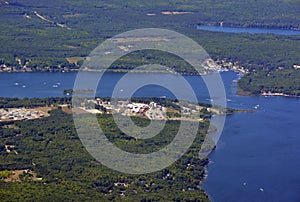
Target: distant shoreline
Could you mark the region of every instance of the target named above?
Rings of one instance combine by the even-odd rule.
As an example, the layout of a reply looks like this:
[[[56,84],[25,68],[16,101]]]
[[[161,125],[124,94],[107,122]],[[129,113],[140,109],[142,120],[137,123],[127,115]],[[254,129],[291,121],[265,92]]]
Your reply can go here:
[[[268,96],[273,97],[280,97],[295,98],[300,98],[300,96],[286,94],[282,93],[278,93],[264,92],[260,94],[254,95],[256,94],[251,94],[250,92],[246,91],[245,91],[238,86],[238,88],[236,94],[242,96],[261,96],[270,97]]]
[[[126,73],[130,72],[135,73],[152,73],[171,74],[177,75],[192,76],[196,76],[200,74],[193,73],[186,73],[173,71],[157,70],[153,70],[151,71],[147,70],[121,69],[101,70],[94,70],[90,69],[86,70],[78,69],[71,69],[65,70],[57,69],[59,70],[51,71],[22,71],[24,70],[16,71],[15,70],[9,71],[0,71],[0,75],[2,73],[60,73],[83,72],[96,72],[100,73],[106,71],[112,73]],[[237,86],[238,88],[236,93],[237,95],[246,96],[278,96],[292,98],[300,98],[300,96],[295,95],[291,95],[277,92],[266,92],[259,94],[256,95],[251,93],[252,92],[245,91],[239,87],[238,83]],[[235,67],[233,68],[229,68],[229,71],[237,71],[242,73],[243,74],[247,73],[248,72],[244,69],[243,69]],[[221,73],[223,71],[228,71],[228,67],[227,69],[220,69]],[[202,74],[200,75],[204,75],[209,74],[207,73],[206,74]]]
[[[289,97],[300,98],[300,96],[292,95],[281,93],[272,93],[268,92],[270,93],[262,93],[259,95],[264,96],[274,96]]]

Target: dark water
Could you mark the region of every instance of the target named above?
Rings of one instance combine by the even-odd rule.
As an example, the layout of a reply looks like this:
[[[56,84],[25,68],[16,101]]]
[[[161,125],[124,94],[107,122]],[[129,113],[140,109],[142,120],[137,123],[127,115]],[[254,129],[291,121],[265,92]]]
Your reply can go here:
[[[227,94],[228,104],[232,108],[251,109],[257,108],[255,113],[238,113],[227,117],[225,127],[216,150],[208,156],[212,162],[208,167],[208,177],[203,186],[213,201],[288,201],[295,202],[300,201],[300,146],[300,99],[295,98],[275,97],[251,97],[235,95],[236,85],[233,81],[236,77],[236,73],[231,71],[221,73]],[[38,97],[63,96],[62,91],[73,87],[76,73],[0,73],[0,96],[11,97]],[[109,73],[103,77],[97,91],[97,95],[104,96],[110,96],[114,85],[124,74],[120,73]],[[199,101],[205,102],[209,102],[207,90],[200,77],[194,76],[185,76],[186,80],[192,85],[197,95]],[[150,85],[142,88],[137,91],[136,96],[162,96],[173,97],[172,93],[165,89],[154,85]],[[174,81],[176,75],[158,74],[137,74],[133,76],[132,82],[137,77],[141,78],[151,76],[161,80]],[[94,79],[86,79],[87,87]],[[87,78],[92,77],[96,74],[89,73]],[[177,89],[181,89],[180,85]]]
[[[211,31],[216,32],[235,33],[240,33],[259,34],[268,34],[287,35],[300,35],[300,31],[298,30],[291,30],[277,29],[273,29],[255,28],[246,28],[232,27],[214,26],[198,26],[197,29],[200,30]]]
[[[209,157],[212,162],[208,167],[208,179],[204,182],[203,187],[210,195],[213,201],[296,201],[300,202],[300,153],[299,149],[300,139],[300,99],[295,98],[273,97],[244,97],[234,95],[235,87],[228,88],[230,85],[230,80],[225,74],[223,77],[227,86],[228,96],[232,101],[228,105],[233,107],[252,108],[258,105],[256,113],[242,113],[233,115],[227,117],[225,127],[215,152],[211,153]]]

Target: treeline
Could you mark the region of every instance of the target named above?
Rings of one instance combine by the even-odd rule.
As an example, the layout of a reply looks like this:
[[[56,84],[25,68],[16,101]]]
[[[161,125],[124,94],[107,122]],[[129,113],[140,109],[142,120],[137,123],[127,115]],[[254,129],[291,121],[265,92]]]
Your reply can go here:
[[[40,98],[26,98],[22,99],[16,98],[6,98],[0,97],[0,108],[18,108],[22,107],[29,108],[40,107],[56,105],[61,104],[70,104],[71,102],[71,98],[69,97],[60,97]]]

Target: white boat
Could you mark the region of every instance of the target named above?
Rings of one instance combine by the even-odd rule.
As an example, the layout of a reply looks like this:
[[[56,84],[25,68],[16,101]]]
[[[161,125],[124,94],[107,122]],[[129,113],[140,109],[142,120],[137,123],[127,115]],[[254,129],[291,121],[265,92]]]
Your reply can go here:
[[[54,85],[51,87],[56,88],[58,87],[58,85]]]

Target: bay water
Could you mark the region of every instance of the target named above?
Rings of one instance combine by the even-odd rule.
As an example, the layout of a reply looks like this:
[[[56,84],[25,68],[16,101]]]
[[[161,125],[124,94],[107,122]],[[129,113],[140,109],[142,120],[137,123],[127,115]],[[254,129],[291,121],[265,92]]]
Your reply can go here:
[[[217,202],[232,201],[281,201],[300,202],[300,196],[300,126],[300,98],[260,96],[254,97],[236,95],[236,85],[237,73],[232,71],[220,73],[226,90],[228,106],[237,109],[255,109],[255,113],[237,113],[227,116],[223,132],[216,149],[209,155],[208,176],[202,185],[212,200]],[[64,96],[63,89],[73,89],[76,73],[72,73],[0,73],[0,97],[51,97]],[[111,96],[114,86],[125,73],[106,73],[96,91],[98,96]],[[210,98],[206,88],[200,76],[183,76],[193,88],[197,96],[199,102],[210,102]],[[167,97],[174,98],[173,94],[166,89],[155,85],[150,85],[139,89],[134,95],[138,97]],[[146,77],[151,76],[172,82],[176,75],[150,73],[144,74],[138,73],[131,79],[134,83],[134,77]]]

